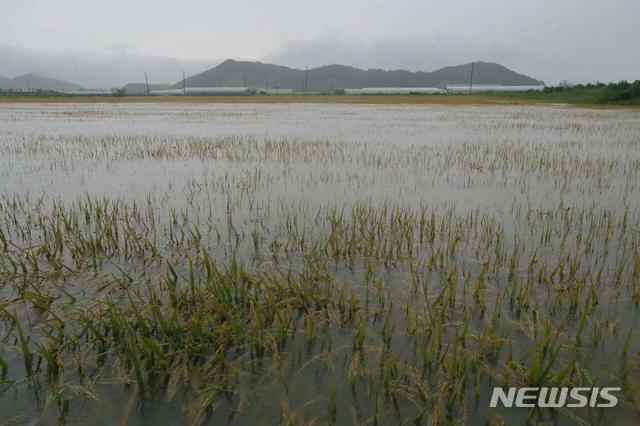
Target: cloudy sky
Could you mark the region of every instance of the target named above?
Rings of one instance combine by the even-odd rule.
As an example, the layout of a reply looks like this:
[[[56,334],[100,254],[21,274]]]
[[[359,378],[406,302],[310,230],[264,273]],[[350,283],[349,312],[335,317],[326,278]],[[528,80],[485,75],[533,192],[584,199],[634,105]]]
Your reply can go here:
[[[514,70],[554,84],[564,79],[580,82],[630,80],[640,79],[640,0],[634,0],[360,0],[327,0],[312,2],[285,0],[184,0],[178,1],[152,0],[0,0],[0,76],[12,77],[29,72],[38,72],[95,87],[109,87],[143,79],[146,70],[153,82],[174,82],[180,80],[183,68],[190,74],[204,70],[227,58],[259,60],[299,67],[338,63],[367,68],[431,70],[444,66],[482,60],[500,63]]]

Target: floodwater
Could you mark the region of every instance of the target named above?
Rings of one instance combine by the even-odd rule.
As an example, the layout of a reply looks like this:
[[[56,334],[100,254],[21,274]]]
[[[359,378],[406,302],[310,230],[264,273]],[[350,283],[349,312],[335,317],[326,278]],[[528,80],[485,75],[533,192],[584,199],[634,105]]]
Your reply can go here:
[[[8,367],[0,382],[0,416],[12,424],[208,423],[213,424],[339,423],[348,424],[547,422],[551,424],[632,424],[640,421],[640,335],[633,330],[640,322],[640,115],[637,110],[597,110],[559,106],[406,106],[348,105],[40,104],[0,105],[0,230],[6,243],[0,246],[0,355]],[[187,309],[181,332],[199,345],[171,349],[175,341],[140,324],[139,314],[153,324],[160,320],[146,307],[157,304],[169,312],[175,301],[151,296],[168,274],[167,265],[178,273],[177,286],[205,282],[206,255],[224,268],[237,263],[258,280],[276,276],[290,288],[276,290],[289,302],[266,319],[239,303],[237,323],[221,317],[218,298],[207,324],[225,334],[223,361],[208,365],[220,347],[186,326],[205,317]],[[616,408],[489,409],[492,388],[502,386],[620,387]],[[131,325],[128,344],[119,341],[101,306],[109,306]],[[139,360],[145,364],[141,387],[129,345],[156,339],[158,350],[140,346]],[[117,233],[107,249],[95,236],[110,238],[104,216],[109,216]],[[278,303],[259,293],[260,305],[267,311]],[[46,354],[54,353],[60,363],[52,374]],[[86,329],[89,318],[104,337],[96,337]],[[307,283],[316,307],[304,301]],[[33,365],[25,366],[25,350],[31,353]],[[125,273],[131,278],[126,290],[121,280]],[[230,323],[247,332],[227,331]],[[170,373],[180,368],[187,372],[178,377]]]

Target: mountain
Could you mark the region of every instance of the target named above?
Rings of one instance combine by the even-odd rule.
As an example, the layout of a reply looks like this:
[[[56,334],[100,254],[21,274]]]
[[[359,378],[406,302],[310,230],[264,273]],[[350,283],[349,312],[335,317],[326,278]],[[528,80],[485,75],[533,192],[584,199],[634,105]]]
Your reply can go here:
[[[33,89],[48,91],[64,91],[79,90],[83,87],[66,81],[45,76],[38,74],[31,73],[10,79],[5,77],[0,77],[0,89],[20,90]]]
[[[316,92],[331,91],[338,89],[373,87],[438,87],[447,84],[468,84],[471,71],[471,64],[460,65],[442,68],[433,72],[371,69],[365,70],[343,65],[328,65],[305,70],[258,62],[227,60],[214,68],[187,78],[185,82],[187,87],[265,87],[273,88],[277,85],[281,88],[288,88],[297,91],[304,91],[306,79],[307,90]],[[542,85],[543,82],[515,72],[499,64],[484,62],[473,62],[474,73],[473,84],[532,85]],[[181,89],[182,81],[172,87]]]
[[[473,84],[498,84],[510,86],[531,85],[542,85],[545,83],[525,75],[519,74],[497,63],[478,62],[474,62],[473,67]],[[441,82],[451,84],[469,84],[470,72],[471,64],[445,67],[431,73],[430,76],[433,81]]]
[[[129,83],[121,88],[125,90],[126,94],[144,94],[147,92],[147,88],[146,83]],[[160,90],[169,89],[173,86],[169,84],[149,84],[149,90]]]
[[[471,71],[471,64],[447,67],[431,72],[418,71],[369,69],[365,70],[343,65],[328,65],[305,70],[258,62],[226,60],[214,68],[187,78],[185,82],[187,87],[240,87],[273,88],[291,89],[298,92],[304,91],[306,86],[309,92],[331,92],[337,89],[345,89],[371,87],[440,87],[446,84],[468,84]],[[541,85],[543,82],[515,72],[499,64],[483,62],[473,62],[473,84],[532,85]],[[14,78],[0,77],[0,89],[24,90],[33,89],[52,91],[71,91],[83,89],[79,85],[39,74],[32,73]],[[123,87],[128,94],[146,94],[146,83],[131,83]],[[149,89],[154,90],[172,88],[182,88],[182,80],[173,86],[165,84],[150,84]]]
[[[242,87],[245,83],[250,86],[259,86],[280,84],[283,88],[292,88],[294,83],[298,89],[303,89],[303,83],[299,82],[300,78],[304,79],[304,71],[283,66],[253,62],[227,60],[219,65],[211,69],[187,78],[184,83],[189,87]],[[182,80],[173,86],[176,88],[182,88]]]

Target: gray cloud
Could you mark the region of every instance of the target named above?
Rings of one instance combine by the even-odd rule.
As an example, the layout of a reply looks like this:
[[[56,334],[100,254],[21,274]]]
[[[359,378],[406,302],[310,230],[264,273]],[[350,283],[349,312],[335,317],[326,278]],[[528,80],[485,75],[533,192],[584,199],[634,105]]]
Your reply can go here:
[[[0,76],[13,77],[33,72],[55,78],[59,78],[89,88],[109,88],[133,82],[143,82],[145,71],[151,83],[174,83],[181,80],[183,69],[188,75],[208,69],[220,62],[215,60],[150,57],[127,53],[126,46],[115,46],[104,54],[86,53],[70,51],[39,51],[0,44]]]
[[[268,2],[257,0],[183,0],[179,3],[169,0],[0,0],[0,74],[10,76],[33,71],[46,73],[96,87],[102,87],[142,80],[146,70],[154,82],[179,80],[183,68],[190,74],[207,68],[228,57],[264,60],[296,66],[340,63],[368,68],[402,68],[427,70],[478,60],[498,62],[517,71],[554,83],[564,79],[583,82],[594,81],[636,80],[640,78],[640,55],[636,54],[640,31],[640,0],[395,0],[329,0],[301,3],[295,0],[275,0]],[[210,58],[205,60],[173,58]]]
[[[604,38],[589,40],[588,44],[577,44],[561,39],[549,45],[540,46],[530,42],[509,43],[508,39],[501,43],[489,43],[443,35],[432,37],[417,37],[402,39],[382,39],[369,43],[347,42],[334,35],[326,35],[315,39],[288,43],[264,56],[266,61],[297,67],[325,65],[335,63],[351,65],[363,68],[401,69],[432,71],[442,67],[477,61],[496,62],[516,71],[545,81],[549,84],[556,84],[564,79],[579,82],[633,80],[640,79],[640,56],[629,54],[633,48],[626,41],[619,46],[628,44],[629,48],[609,48],[610,39]]]
[[[419,37],[408,39],[382,39],[366,44],[344,41],[334,35],[326,35],[319,38],[298,42],[290,42],[265,56],[266,61],[298,67],[332,64],[345,64],[363,68],[401,69],[430,71],[440,67],[480,60],[491,62],[500,62],[506,65],[517,57],[517,49],[494,43],[484,44],[470,40],[459,39],[442,35],[428,39]]]

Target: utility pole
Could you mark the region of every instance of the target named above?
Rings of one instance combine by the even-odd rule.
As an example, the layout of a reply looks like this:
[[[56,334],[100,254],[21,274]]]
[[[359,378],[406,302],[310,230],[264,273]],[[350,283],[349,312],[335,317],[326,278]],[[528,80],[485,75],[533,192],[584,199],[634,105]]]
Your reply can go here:
[[[474,72],[474,64],[472,61],[471,66],[470,80],[469,87],[469,93],[472,93],[473,76]]]
[[[247,81],[246,76],[243,76],[244,88],[244,92],[246,96],[247,93]]]
[[[186,82],[185,71],[183,71],[183,81],[182,79],[183,85],[183,96],[187,95],[186,94]]]
[[[148,81],[147,74],[145,71],[145,75],[146,91],[147,95],[151,94],[150,93]]]
[[[308,66],[306,66],[305,69],[305,77],[304,92],[306,95],[308,88]]]

